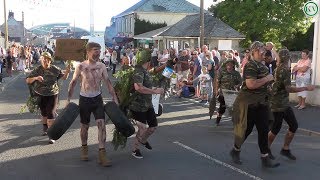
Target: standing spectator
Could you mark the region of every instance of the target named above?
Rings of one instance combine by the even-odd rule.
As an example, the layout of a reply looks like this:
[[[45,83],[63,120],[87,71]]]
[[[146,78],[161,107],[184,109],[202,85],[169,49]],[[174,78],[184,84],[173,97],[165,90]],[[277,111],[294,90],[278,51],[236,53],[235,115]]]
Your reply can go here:
[[[251,45],[251,50],[252,60],[249,60],[244,69],[243,79],[244,79],[241,89],[234,103],[233,108],[234,133],[234,144],[230,154],[234,163],[238,164],[242,164],[240,159],[240,155],[241,147],[244,142],[251,133],[255,125],[258,133],[258,145],[259,145],[261,161],[263,166],[269,168],[274,168],[279,166],[281,164],[275,162],[270,158],[269,153],[268,141],[269,101],[269,96],[268,87],[271,81],[273,81],[273,75],[269,74],[268,69],[265,65],[262,64],[263,59],[263,55],[265,52],[264,44],[260,42],[256,41]]]
[[[114,50],[111,55],[112,69],[112,74],[115,74],[116,68],[118,62],[117,57],[118,57],[117,53],[118,52]]]
[[[167,49],[164,49],[162,54],[159,58],[158,60],[160,64],[161,65],[165,64],[168,60],[169,58],[169,54]]]
[[[266,51],[265,55],[265,59],[264,62],[265,60],[265,65],[268,67],[270,75],[271,73],[272,75],[277,66],[276,63],[277,63],[275,59],[274,61],[274,58],[272,58],[272,54],[275,54],[271,52],[273,51],[267,50]]]
[[[200,103],[204,103],[208,104],[209,97],[210,91],[210,86],[211,82],[210,80],[211,78],[207,71],[207,68],[203,66],[202,68],[202,72],[201,73],[196,79],[199,79],[200,93],[200,99],[201,99]]]
[[[243,71],[245,66],[248,61],[249,59],[250,61],[250,51],[251,50],[247,49],[246,48],[244,56],[241,62],[241,68],[240,73],[242,77]]]
[[[6,71],[9,77],[13,76],[12,75],[12,67],[13,69],[12,65],[14,61],[15,63],[15,58],[13,56],[13,52],[9,50],[8,51],[8,56],[6,58]]]
[[[297,74],[296,79],[296,86],[299,87],[303,87],[307,86],[310,82],[311,75],[311,62],[308,56],[309,55],[309,51],[307,50],[303,50],[301,54],[302,57],[298,62],[293,69],[293,73],[295,73]],[[305,108],[306,106],[305,102],[306,100],[307,95],[307,91],[303,91],[297,93],[299,100],[299,101],[298,105],[294,106],[296,107],[300,110]]]
[[[193,51],[192,56],[192,58],[194,62],[194,67],[192,73],[194,81],[193,80],[193,85],[195,89],[195,97],[200,97],[200,93],[199,80],[195,80],[201,73],[202,66],[201,65],[201,60],[198,55],[198,52],[197,51]]]
[[[151,54],[151,66],[154,67],[158,66],[158,49],[155,47],[153,47],[153,50]]]
[[[183,50],[181,53],[181,55],[178,59],[177,65],[180,65],[181,67],[181,68],[178,72],[178,73],[183,76],[182,77],[183,79],[187,79],[190,71],[189,68],[189,61],[190,57],[187,52],[187,50]]]

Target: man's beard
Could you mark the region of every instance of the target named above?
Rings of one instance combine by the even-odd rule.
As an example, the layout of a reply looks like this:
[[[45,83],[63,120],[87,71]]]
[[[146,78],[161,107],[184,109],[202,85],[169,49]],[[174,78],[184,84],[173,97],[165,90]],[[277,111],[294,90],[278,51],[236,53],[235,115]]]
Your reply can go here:
[[[91,60],[94,61],[96,61],[96,63],[99,59],[100,55],[92,55],[92,56]]]

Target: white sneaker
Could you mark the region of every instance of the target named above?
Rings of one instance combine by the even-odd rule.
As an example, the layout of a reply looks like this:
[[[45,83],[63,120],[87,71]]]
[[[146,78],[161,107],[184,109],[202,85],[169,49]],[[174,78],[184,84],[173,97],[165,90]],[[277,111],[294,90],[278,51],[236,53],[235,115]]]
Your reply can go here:
[[[49,139],[49,144],[54,144],[55,142],[55,140],[51,139]]]

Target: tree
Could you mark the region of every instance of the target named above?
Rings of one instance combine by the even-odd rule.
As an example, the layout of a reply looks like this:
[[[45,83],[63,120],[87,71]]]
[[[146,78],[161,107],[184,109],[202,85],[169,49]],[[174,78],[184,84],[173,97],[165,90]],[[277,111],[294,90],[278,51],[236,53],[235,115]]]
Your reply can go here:
[[[248,47],[251,42],[258,40],[264,42],[271,41],[278,46],[283,45],[282,42],[294,38],[294,34],[301,33],[305,33],[310,25],[311,24],[310,19],[306,18],[302,10],[305,0],[226,0],[214,6],[209,7],[209,11],[213,12],[215,16],[223,21],[238,31],[246,35],[246,39],[242,42],[242,46]]]

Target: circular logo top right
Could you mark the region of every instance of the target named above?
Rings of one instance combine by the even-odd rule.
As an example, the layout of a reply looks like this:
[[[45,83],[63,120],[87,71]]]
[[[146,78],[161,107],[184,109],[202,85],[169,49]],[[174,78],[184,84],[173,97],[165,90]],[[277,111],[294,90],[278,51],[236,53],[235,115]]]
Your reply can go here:
[[[319,7],[317,3],[313,1],[309,1],[305,3],[303,9],[304,12],[306,16],[311,17],[313,17],[317,15],[319,11]]]

